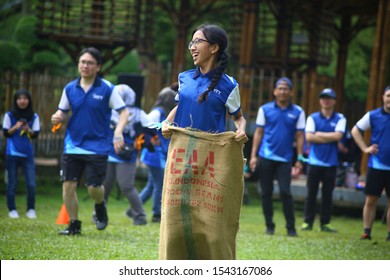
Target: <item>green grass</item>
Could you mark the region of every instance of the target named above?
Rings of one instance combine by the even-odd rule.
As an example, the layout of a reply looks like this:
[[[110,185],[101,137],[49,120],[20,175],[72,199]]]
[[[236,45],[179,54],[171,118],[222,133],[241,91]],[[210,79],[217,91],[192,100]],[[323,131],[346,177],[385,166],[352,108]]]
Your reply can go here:
[[[92,200],[87,198],[86,188],[79,188],[79,217],[82,222],[82,236],[60,236],[56,233],[66,226],[55,224],[62,202],[60,181],[54,179],[40,179],[38,183],[36,208],[38,219],[29,221],[24,215],[26,198],[23,191],[24,185],[20,184],[17,199],[17,203],[20,219],[14,220],[8,218],[4,188],[0,196],[0,260],[154,260],[158,259],[159,225],[154,223],[149,223],[145,226],[133,226],[131,222],[124,214],[129,204],[122,196],[117,199],[115,190],[108,203],[109,225],[104,231],[97,231],[91,220],[93,205]],[[255,196],[255,186],[250,184],[251,196],[251,205],[243,206],[241,211],[240,228],[237,238],[237,259],[244,260],[390,260],[390,242],[385,242],[387,231],[386,226],[378,219],[374,225],[372,241],[363,241],[359,240],[362,229],[362,222],[360,217],[333,215],[332,224],[340,231],[336,234],[319,232],[317,223],[314,230],[309,232],[298,231],[299,238],[286,237],[285,225],[280,202],[275,201],[275,215],[276,231],[274,236],[268,236],[264,234],[265,228],[260,202]],[[302,221],[302,204],[297,204],[296,218],[298,229]],[[151,216],[151,201],[145,205],[149,221]],[[139,188],[143,186],[144,181],[138,181]]]

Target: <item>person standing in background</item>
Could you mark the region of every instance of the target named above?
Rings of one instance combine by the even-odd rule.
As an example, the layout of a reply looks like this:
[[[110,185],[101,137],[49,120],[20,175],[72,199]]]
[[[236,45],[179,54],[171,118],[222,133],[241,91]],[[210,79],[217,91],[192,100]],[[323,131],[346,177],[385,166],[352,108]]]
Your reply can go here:
[[[102,56],[96,48],[90,47],[82,50],[79,55],[78,66],[80,77],[69,83],[65,87],[56,113],[51,116],[51,123],[55,126],[65,121],[66,113],[72,110],[72,114],[67,124],[61,167],[61,179],[63,183],[63,199],[70,218],[70,223],[67,228],[59,232],[60,235],[73,235],[81,233],[81,222],[78,217],[78,199],[76,191],[83,173],[85,173],[85,182],[89,196],[95,201],[96,226],[99,231],[105,229],[108,223],[107,209],[104,200],[104,189],[103,182],[106,174],[107,160],[110,148],[110,142],[112,140],[116,154],[124,147],[123,131],[128,119],[129,114],[122,99],[117,92],[113,91],[114,85],[96,75],[102,67]],[[115,130],[113,139],[109,137],[111,109],[117,110],[120,114],[119,120]]]
[[[293,149],[294,139],[296,142],[296,147],[299,159],[303,157],[304,136],[303,131],[305,127],[305,114],[302,108],[292,103],[291,101],[293,85],[290,79],[286,77],[282,77],[276,81],[274,91],[275,100],[259,107],[256,123],[257,127],[254,133],[251,152],[250,168],[253,173],[258,165],[259,181],[261,192],[263,212],[265,218],[266,228],[266,234],[273,235],[275,231],[275,225],[273,221],[273,193],[274,187],[273,182],[275,177],[279,184],[280,196],[283,205],[283,211],[286,221],[287,235],[293,237],[297,236],[295,225],[295,219],[292,194],[291,189],[292,165],[294,153]],[[294,166],[297,173],[301,171],[304,165],[298,159]]]
[[[336,98],[336,94],[333,89],[326,88],[319,94],[320,111],[314,113],[308,116],[306,123],[306,140],[310,145],[308,157],[307,182],[306,184],[307,192],[304,209],[304,214],[305,218],[301,228],[303,230],[312,230],[313,225],[316,213],[316,208],[317,196],[320,182],[322,183],[322,187],[320,219],[320,230],[326,232],[338,232],[330,224],[331,216],[333,191],[335,187],[338,162],[338,144],[345,132],[346,128],[346,118],[341,113],[335,112]]]
[[[139,108],[135,107],[136,93],[126,84],[115,85],[114,91],[118,93],[125,103],[129,114],[128,122],[123,131],[125,146],[119,153],[115,152],[114,146],[112,143],[108,159],[107,170],[105,179],[103,185],[105,189],[104,195],[106,203],[116,180],[122,193],[127,199],[130,205],[125,214],[132,220],[134,225],[143,225],[147,224],[146,215],[143,205],[136,187],[135,188],[136,163],[138,151],[134,146],[135,139],[140,134],[142,127],[150,125],[150,121],[145,112]],[[116,110],[112,110],[110,130],[110,138],[112,138],[117,125],[120,119],[120,115]],[[95,218],[96,213],[93,214]]]
[[[22,167],[26,182],[27,202],[26,216],[31,219],[37,218],[35,208],[36,182],[34,155],[34,150],[32,140],[38,137],[40,130],[39,115],[33,111],[32,98],[30,92],[24,88],[16,91],[13,97],[13,109],[5,114],[3,122],[3,135],[7,138],[6,153],[7,187],[6,185],[7,204],[9,211],[9,217],[13,219],[20,218],[16,207],[15,198],[18,181],[18,173],[19,167]]]
[[[390,84],[385,89],[382,97],[383,103],[382,107],[367,112],[356,124],[352,129],[351,133],[356,143],[363,153],[369,154],[368,167],[366,179],[366,185],[364,190],[366,197],[363,212],[363,225],[364,231],[361,240],[370,240],[373,225],[376,215],[376,209],[378,201],[384,190],[387,197],[387,210],[386,217],[388,234],[386,240],[390,242]],[[362,133],[370,129],[371,131],[370,145],[368,146],[364,141]]]
[[[153,151],[147,148],[142,148],[140,159],[148,168],[148,178],[147,183],[140,193],[141,200],[144,204],[151,196],[153,200],[152,212],[153,210],[152,222],[160,223],[161,219],[161,204],[164,174],[167,157],[169,143],[169,139],[164,138],[162,135],[161,130],[158,130],[152,139]],[[175,107],[175,100],[174,100],[178,87],[177,83],[171,86],[175,89],[168,87],[163,88],[159,93],[151,111],[148,115],[148,118],[155,123],[160,123],[165,120],[170,111]]]

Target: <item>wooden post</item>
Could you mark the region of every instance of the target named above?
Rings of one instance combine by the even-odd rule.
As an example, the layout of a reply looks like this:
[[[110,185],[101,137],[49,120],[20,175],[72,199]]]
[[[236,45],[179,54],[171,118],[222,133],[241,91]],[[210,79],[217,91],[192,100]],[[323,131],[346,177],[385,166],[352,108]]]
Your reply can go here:
[[[288,68],[289,47],[291,35],[292,27],[292,23],[291,14],[289,13],[289,9],[288,5],[285,0],[281,0],[280,3],[280,7],[278,11],[277,22],[276,38],[274,48],[275,46],[275,53],[276,57],[280,58],[280,62],[281,61],[284,68]]]
[[[374,41],[370,73],[369,91],[368,92],[366,104],[366,112],[378,107],[382,106],[382,97],[385,84],[385,79],[388,66],[387,63],[389,54],[390,40],[390,0],[379,0],[378,14],[377,16],[375,37]],[[361,163],[361,174],[365,176],[367,169],[368,155],[363,153]],[[370,143],[370,138],[371,134],[369,131],[364,134],[364,139],[366,143]]]
[[[344,83],[345,79],[346,65],[348,53],[348,46],[350,42],[351,22],[351,16],[347,15],[342,17],[341,22],[341,27],[339,31],[337,40],[338,44],[337,69],[336,67],[336,81],[334,87],[334,89],[337,95],[337,99],[336,110],[338,112],[342,111],[342,105],[345,99],[344,96]]]
[[[302,106],[300,106],[304,109],[306,116],[307,116],[317,110],[318,106],[318,95],[316,83],[317,77],[317,72],[315,67],[310,67],[306,72],[304,75],[302,80],[303,88]]]
[[[12,72],[8,70],[5,75],[6,81],[6,89],[5,102],[4,106],[5,112],[9,111],[12,106],[13,106],[12,101],[12,94],[13,96],[12,88],[12,84],[13,74]]]
[[[91,6],[92,13],[90,25],[91,23],[91,33],[92,35],[101,36],[103,32],[104,12],[104,0],[93,0],[93,2]]]
[[[259,5],[259,1],[253,1],[247,0],[244,4],[244,11],[242,27],[240,47],[239,64],[240,64],[238,80],[239,84],[240,84],[241,102],[242,111],[245,113],[249,111],[250,107],[251,95],[252,97],[251,79],[253,76],[253,52],[254,42],[255,36],[252,34],[256,34],[256,26],[258,14]]]
[[[176,82],[178,78],[179,73],[185,70],[186,66],[186,60],[185,58],[188,51],[187,46],[187,38],[190,27],[193,21],[192,17],[188,15],[188,11],[190,11],[192,7],[189,1],[180,0],[180,12],[178,13],[175,25],[177,32],[177,38],[175,44],[175,49],[173,62],[172,75],[172,82]]]

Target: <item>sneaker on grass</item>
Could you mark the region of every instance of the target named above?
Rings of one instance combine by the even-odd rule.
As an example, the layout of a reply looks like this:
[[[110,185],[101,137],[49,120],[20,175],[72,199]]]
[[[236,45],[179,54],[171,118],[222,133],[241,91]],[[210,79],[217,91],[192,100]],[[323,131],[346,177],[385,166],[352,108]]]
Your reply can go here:
[[[37,218],[36,213],[34,209],[29,209],[26,213],[26,217],[30,219],[35,219]]]
[[[369,234],[365,233],[360,237],[360,240],[371,240],[371,236]]]
[[[297,233],[295,229],[288,229],[287,232],[287,236],[292,237],[298,237]]]
[[[332,233],[336,233],[338,231],[329,224],[324,224],[323,226],[322,224],[320,231]]]
[[[57,233],[60,235],[80,235],[81,233],[81,221],[77,220],[70,220],[70,222],[67,228],[66,228]]]
[[[307,223],[303,223],[301,227],[301,230],[308,231],[312,230],[312,225],[311,225]]]
[[[107,210],[105,203],[106,202],[102,202],[104,203],[98,204],[95,203],[96,222],[96,228],[99,230],[103,230],[107,227],[108,223],[108,219]]]
[[[17,210],[13,210],[9,211],[9,215],[8,213],[9,218],[15,219],[19,218],[19,214],[18,214]]]

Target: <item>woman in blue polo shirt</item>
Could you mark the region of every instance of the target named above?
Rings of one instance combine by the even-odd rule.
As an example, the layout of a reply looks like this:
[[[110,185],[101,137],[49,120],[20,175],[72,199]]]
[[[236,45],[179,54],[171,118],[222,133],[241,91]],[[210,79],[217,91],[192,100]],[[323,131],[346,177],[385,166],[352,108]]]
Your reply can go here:
[[[40,127],[39,116],[33,111],[32,104],[32,100],[30,92],[24,89],[19,89],[14,95],[14,108],[5,114],[3,125],[3,133],[7,140],[6,156],[7,184],[6,193],[7,191],[7,203],[10,218],[19,218],[15,202],[15,196],[18,179],[18,170],[21,166],[26,180],[27,200],[27,209],[26,216],[31,219],[36,219],[35,206],[35,200],[36,182],[34,156],[34,152],[31,140],[39,135]]]
[[[229,57],[227,51],[228,42],[227,35],[223,29],[215,25],[201,25],[194,32],[188,46],[196,68],[179,74],[178,79],[178,93],[175,98],[178,104],[170,113],[162,126],[162,133],[165,138],[169,138],[173,133],[168,126],[171,121],[181,128],[190,128],[210,133],[221,133],[226,131],[226,117],[227,113],[233,116],[236,129],[234,139],[240,144],[246,142],[248,138],[245,133],[246,121],[242,114],[240,103],[240,97],[237,80],[224,73],[227,66]],[[199,258],[215,256],[233,257],[235,253],[231,251],[219,255],[223,250],[216,251],[215,247],[233,248],[222,242],[216,242],[212,237],[208,238],[206,233],[214,230],[204,227],[200,232],[185,230],[190,236],[193,232],[198,242],[202,243],[202,251],[206,253],[197,255],[192,245],[192,241],[188,240],[172,245],[164,246],[171,241],[171,237],[164,236],[160,237],[160,258],[176,258],[177,251],[188,252],[178,258]],[[162,228],[169,227],[171,232],[176,232],[175,217],[167,217],[165,208],[168,204],[162,203]],[[190,205],[184,201],[182,207],[187,209]],[[198,217],[193,220],[202,221],[202,217]],[[188,224],[188,220],[183,218],[183,223]],[[192,213],[196,216],[198,212],[194,209]],[[175,247],[174,251],[166,252],[166,248],[169,251]],[[243,197],[237,197],[239,202]],[[221,224],[228,222],[224,219]],[[229,228],[234,231],[233,227]]]
[[[172,134],[167,124],[173,122],[180,127],[189,127],[209,132],[218,133],[226,131],[226,111],[229,115],[233,115],[236,128],[236,141],[246,141],[247,137],[245,133],[246,121],[243,116],[241,110],[239,89],[237,81],[233,78],[224,73],[227,67],[229,58],[227,51],[228,43],[227,34],[221,27],[214,25],[201,25],[193,32],[192,39],[188,46],[190,52],[194,63],[197,67],[179,74],[178,79],[179,86],[178,93],[175,98],[178,104],[170,113],[163,124],[162,131],[164,137],[169,138]]]

